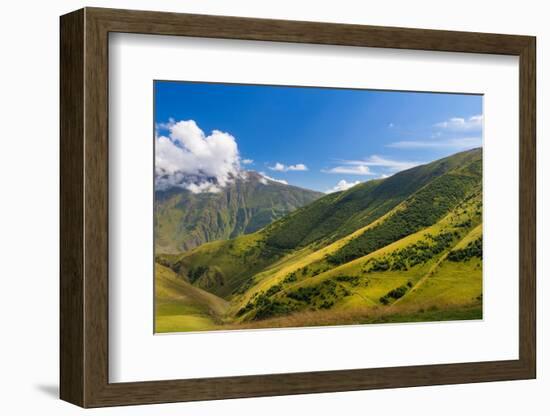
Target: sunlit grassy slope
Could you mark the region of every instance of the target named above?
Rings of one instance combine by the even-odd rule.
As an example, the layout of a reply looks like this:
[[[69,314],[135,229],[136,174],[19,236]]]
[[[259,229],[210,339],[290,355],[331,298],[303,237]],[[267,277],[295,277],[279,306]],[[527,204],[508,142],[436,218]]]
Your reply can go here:
[[[220,328],[249,328],[466,319],[479,319],[482,315],[482,234],[481,149],[476,149],[405,171],[384,180],[371,181],[342,192],[323,197],[256,232],[233,239],[208,243],[180,255],[158,256],[159,267],[156,281],[178,283],[180,298],[167,300],[157,294],[157,328],[159,332],[204,330]],[[219,308],[212,310],[209,303],[214,302]],[[196,296],[210,292],[214,297]]]
[[[155,332],[161,333],[166,332],[202,330],[214,328],[219,325],[228,305],[227,301],[193,286],[177,275],[171,270],[156,263],[155,268]]]

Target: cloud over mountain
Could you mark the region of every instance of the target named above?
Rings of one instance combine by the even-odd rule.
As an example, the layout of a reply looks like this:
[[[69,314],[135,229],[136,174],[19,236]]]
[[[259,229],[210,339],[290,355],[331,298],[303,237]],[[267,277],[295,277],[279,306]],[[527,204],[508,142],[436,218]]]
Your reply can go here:
[[[266,174],[264,173],[266,172],[260,172],[258,173],[262,176],[261,177],[260,181],[265,185],[269,182],[266,181],[270,181],[285,185],[288,185],[288,182],[284,180],[271,177]]]
[[[155,183],[156,189],[164,190],[173,187],[182,187],[194,193],[207,192],[217,192],[241,172],[239,151],[236,140],[231,134],[214,129],[208,136],[193,120],[176,121],[171,120],[160,127],[169,134],[155,136]]]
[[[362,182],[358,181],[348,182],[345,180],[340,180],[334,187],[326,191],[325,193],[331,193],[335,192],[344,191],[351,188],[352,187]]]

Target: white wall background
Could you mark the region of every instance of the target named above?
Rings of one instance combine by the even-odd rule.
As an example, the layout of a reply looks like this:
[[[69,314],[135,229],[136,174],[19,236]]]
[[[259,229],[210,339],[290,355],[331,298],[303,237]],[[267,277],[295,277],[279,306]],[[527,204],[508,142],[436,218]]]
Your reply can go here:
[[[83,6],[96,6],[303,20],[537,35],[538,39],[538,219],[539,360],[537,380],[345,393],[312,395],[92,410],[88,414],[117,415],[211,415],[215,414],[270,415],[307,413],[316,415],[377,413],[418,415],[515,414],[544,415],[550,407],[546,397],[550,388],[550,363],[544,352],[550,331],[542,331],[550,310],[543,305],[543,299],[550,299],[550,286],[543,281],[549,262],[542,256],[550,235],[549,223],[541,214],[550,209],[550,202],[543,186],[549,179],[550,147],[544,140],[543,120],[546,115],[544,103],[550,100],[550,64],[546,64],[550,51],[550,28],[544,2],[532,0],[517,2],[464,0],[460,2],[390,0],[369,3],[350,0],[324,1],[268,0],[264,1],[242,0],[160,0],[82,1],[54,0],[47,2],[18,0],[4,3],[1,14],[0,115],[2,122],[0,161],[2,200],[0,207],[0,307],[2,338],[0,344],[0,409],[3,414],[40,414],[73,415],[84,411],[58,400],[58,89],[58,16]]]

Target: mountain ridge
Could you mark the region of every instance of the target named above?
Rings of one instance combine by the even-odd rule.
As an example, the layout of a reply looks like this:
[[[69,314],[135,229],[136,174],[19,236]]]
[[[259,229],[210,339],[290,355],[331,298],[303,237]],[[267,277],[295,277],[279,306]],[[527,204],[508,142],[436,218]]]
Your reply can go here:
[[[473,149],[401,172],[389,178],[363,183],[344,191],[324,196],[256,231],[230,240],[207,243],[186,252],[171,256],[157,255],[157,262],[165,266],[181,279],[228,302],[223,316],[216,316],[217,327],[244,327],[323,325],[350,320],[356,323],[375,322],[388,319],[407,320],[453,319],[466,316],[474,320],[481,316],[481,259],[479,253],[482,217],[481,181],[482,149]],[[468,237],[471,246],[463,247]],[[447,286],[454,281],[455,288]]]
[[[228,239],[254,232],[298,208],[324,195],[322,193],[272,181],[253,171],[247,171],[245,177],[236,178],[218,193],[194,193],[184,188],[172,188],[155,192],[155,247],[157,253],[175,253],[188,250],[210,241]]]

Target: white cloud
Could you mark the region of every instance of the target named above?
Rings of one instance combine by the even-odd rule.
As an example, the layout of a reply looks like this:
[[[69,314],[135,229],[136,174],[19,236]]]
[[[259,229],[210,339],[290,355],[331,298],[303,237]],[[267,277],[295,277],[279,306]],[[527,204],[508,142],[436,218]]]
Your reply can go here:
[[[259,172],[262,177],[259,181],[265,185],[267,185],[267,181],[270,181],[278,183],[285,185],[288,185],[288,182],[284,180],[280,179],[277,179],[269,176],[263,172]]]
[[[254,160],[250,159],[243,159],[242,158],[241,163],[245,165],[249,165],[254,163]]]
[[[293,171],[307,171],[308,169],[306,165],[301,163],[297,164],[288,166],[288,170]]]
[[[376,175],[376,173],[371,170],[371,167],[378,167],[387,170],[391,172],[395,172],[411,168],[420,164],[420,162],[394,160],[385,158],[375,155],[374,155],[362,160],[342,160],[340,165],[330,169],[322,170],[322,172],[334,174],[368,175]]]
[[[371,172],[370,168],[366,165],[356,165],[355,166],[351,165],[337,166],[333,168],[326,170],[321,171],[325,173],[338,174],[362,175],[375,175],[375,173]],[[343,163],[347,164],[348,162],[344,161]]]
[[[345,180],[340,180],[334,187],[326,191],[325,193],[331,193],[335,192],[344,191],[351,188],[352,187],[362,182],[360,181],[348,182]]]
[[[185,186],[184,187],[190,191],[195,194],[208,192],[209,193],[217,193],[221,191],[221,187],[215,184],[207,182],[200,182],[196,184],[195,183],[191,183],[185,184]]]
[[[445,121],[434,124],[436,131],[431,135],[431,139],[423,140],[411,140],[397,141],[385,146],[399,149],[426,149],[430,148],[437,149],[446,149],[461,150],[481,146],[481,137],[478,136],[481,131],[483,124],[483,115],[475,115],[468,118],[457,117],[453,117]],[[462,133],[462,137],[456,137]]]
[[[462,131],[481,130],[483,122],[483,115],[475,115],[467,119],[459,117],[454,117],[442,122],[434,124],[434,127],[442,129],[450,130],[455,131]]]
[[[170,129],[176,122],[174,118],[170,117],[167,122],[160,122],[155,124],[155,129],[158,135],[158,131],[161,130],[170,130]]]
[[[374,155],[363,161],[354,161],[354,163],[360,164],[364,163],[368,166],[387,168],[389,170],[394,172],[411,168],[420,164],[422,162],[396,160],[385,158],[375,155]]]
[[[228,183],[240,174],[240,167],[238,146],[235,139],[231,134],[215,130],[208,136],[203,132],[193,120],[181,121],[170,120],[159,127],[168,131],[168,135],[156,136],[155,161],[155,170],[156,176],[155,183],[156,189],[166,189],[176,186],[187,189],[194,193],[207,192],[217,192]]]
[[[269,169],[275,171],[285,171],[285,165],[278,162],[273,166],[270,166]]]
[[[288,165],[288,166],[279,162],[276,162],[274,166],[270,166],[268,167],[270,170],[282,172],[293,171],[307,171],[308,169],[306,165],[302,163],[300,163],[293,165]]]
[[[394,142],[387,145],[389,147],[403,149],[439,148],[463,149],[476,147],[481,145],[481,137],[466,137],[464,138],[458,138],[438,140],[402,141]]]

